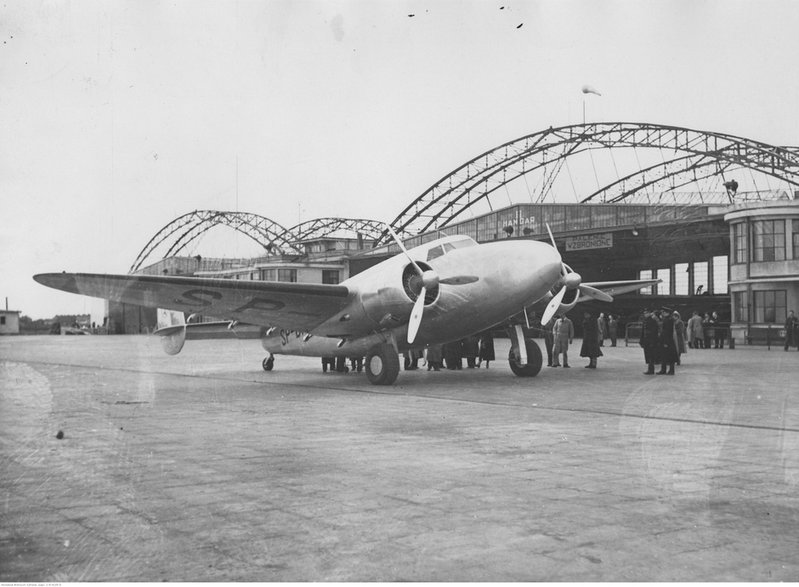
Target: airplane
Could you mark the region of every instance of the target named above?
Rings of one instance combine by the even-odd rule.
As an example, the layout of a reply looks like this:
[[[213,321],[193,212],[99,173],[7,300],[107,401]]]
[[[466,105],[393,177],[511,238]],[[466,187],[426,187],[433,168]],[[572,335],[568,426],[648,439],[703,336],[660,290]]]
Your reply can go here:
[[[582,283],[581,276],[564,263],[549,230],[550,242],[518,239],[479,244],[467,235],[446,236],[407,250],[391,227],[386,228],[402,252],[336,285],[234,280],[222,278],[72,273],[45,273],[32,277],[42,285],[68,292],[159,309],[157,334],[167,354],[180,353],[186,340],[231,333],[238,338],[259,338],[267,354],[261,366],[271,372],[277,354],[325,357],[363,357],[367,380],[376,385],[394,385],[399,373],[399,352],[458,340],[494,328],[507,327],[511,342],[509,365],[516,376],[537,376],[543,363],[541,350],[529,334],[528,310],[542,311],[541,324],[547,324],[556,313],[565,313],[583,300],[613,301],[612,295],[638,290],[661,281],[657,279]],[[193,322],[194,315],[225,317],[212,323]]]

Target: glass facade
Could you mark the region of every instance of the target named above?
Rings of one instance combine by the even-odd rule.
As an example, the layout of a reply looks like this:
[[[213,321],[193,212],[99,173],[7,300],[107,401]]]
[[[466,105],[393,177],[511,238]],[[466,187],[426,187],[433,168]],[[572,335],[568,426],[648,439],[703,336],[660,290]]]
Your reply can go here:
[[[799,219],[793,219],[792,222],[793,258],[795,260],[799,260]]]
[[[649,270],[643,270],[639,272],[638,279],[644,280],[653,279],[653,271]],[[640,294],[645,295],[653,295],[653,286],[649,286],[640,290]]]
[[[675,263],[674,284],[674,295],[689,295],[689,271],[690,267],[689,263]]]
[[[278,282],[297,282],[297,269],[278,269]]]
[[[785,260],[786,249],[785,246],[785,221],[781,219],[779,220],[760,220],[752,223],[753,261],[759,262],[778,261]]]
[[[747,261],[747,234],[746,232],[747,224],[743,222],[733,225],[733,249],[734,253],[733,258],[733,263],[740,264],[745,264]]]
[[[732,317],[733,321],[742,322],[749,322],[749,313],[747,292],[743,291],[741,292],[734,292],[732,295],[732,310],[733,314]]]
[[[668,267],[663,269],[658,269],[656,273],[656,278],[662,281],[655,286],[658,295],[671,295],[671,271]]]
[[[729,274],[728,261],[728,256],[717,256],[712,259],[713,294],[719,295],[720,294],[728,294],[728,278]]]
[[[765,291],[753,291],[753,301],[754,321],[764,323],[775,323],[782,324],[786,319],[787,294],[785,290],[769,290]]]
[[[695,262],[693,265],[693,282],[695,293],[696,295],[700,295],[706,292],[709,292],[708,273],[708,262]]]

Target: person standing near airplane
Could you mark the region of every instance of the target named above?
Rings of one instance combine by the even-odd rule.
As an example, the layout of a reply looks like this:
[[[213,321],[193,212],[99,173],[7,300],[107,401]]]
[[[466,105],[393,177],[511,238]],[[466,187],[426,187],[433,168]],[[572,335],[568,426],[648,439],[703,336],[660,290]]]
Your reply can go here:
[[[675,336],[675,323],[670,310],[663,309],[661,313],[662,323],[661,321],[659,340],[660,348],[659,348],[661,364],[660,374],[674,375],[675,364],[678,359],[678,354]]]
[[[608,331],[609,337],[611,341],[611,347],[617,347],[618,323],[618,319],[616,315],[610,314],[608,320]]]
[[[563,352],[563,368],[569,368],[568,359],[568,348],[573,339],[574,333],[573,322],[565,315],[559,315],[556,319],[553,329],[553,359],[551,367],[560,367],[559,354]]]
[[[655,375],[655,364],[658,360],[658,351],[659,325],[653,313],[648,308],[644,310],[644,316],[639,344],[643,348],[645,361],[648,366],[647,370],[644,375]]]
[[[606,319],[604,313],[600,313],[597,319],[597,328],[598,346],[604,346],[604,341],[607,336],[607,326]]]
[[[484,360],[486,368],[488,369],[490,361],[495,360],[494,339],[490,329],[483,332],[480,337],[479,344],[479,354],[477,366],[479,368]]]
[[[699,315],[698,311],[694,309],[692,317],[688,321],[687,329],[688,328],[689,347],[696,349],[702,348],[703,344],[703,328],[702,319]]]
[[[604,316],[600,313],[600,317],[595,319],[590,312],[585,310],[583,324],[583,339],[579,356],[589,358],[589,364],[584,367],[593,369],[597,368],[597,358],[604,355],[600,349],[603,334],[599,331],[600,323],[604,323]]]

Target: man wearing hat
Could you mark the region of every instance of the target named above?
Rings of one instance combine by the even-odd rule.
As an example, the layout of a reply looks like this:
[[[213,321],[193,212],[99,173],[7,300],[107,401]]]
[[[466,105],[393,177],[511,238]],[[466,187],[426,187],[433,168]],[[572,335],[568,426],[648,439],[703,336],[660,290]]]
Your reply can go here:
[[[675,324],[671,309],[663,308],[661,311],[661,320],[659,342],[659,348],[661,367],[659,374],[663,374],[674,375],[675,364],[679,357],[676,344],[675,335]]]
[[[653,313],[649,308],[645,308],[643,312],[644,316],[642,326],[641,337],[639,343],[644,351],[645,362],[647,363],[648,367],[644,375],[655,375],[655,364],[658,360],[658,350],[659,328],[658,322]]]

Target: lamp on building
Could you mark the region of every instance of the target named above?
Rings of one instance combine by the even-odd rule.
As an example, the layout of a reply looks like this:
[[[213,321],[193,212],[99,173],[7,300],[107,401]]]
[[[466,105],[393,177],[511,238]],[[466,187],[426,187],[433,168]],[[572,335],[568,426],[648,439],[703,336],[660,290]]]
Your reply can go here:
[[[633,227],[632,231],[631,231],[633,236],[638,236],[639,234],[639,233],[636,227]]]
[[[509,237],[513,236],[514,230],[513,226],[507,226],[503,228],[503,230],[507,235]]]
[[[531,228],[527,227],[523,229],[523,233],[525,236],[529,236],[533,232]]]

